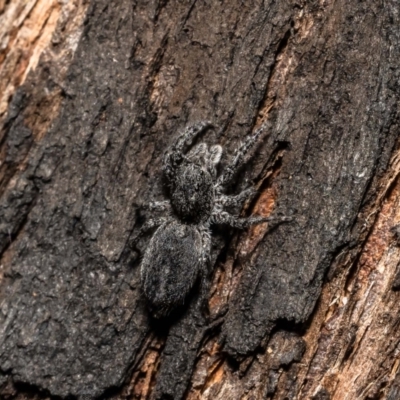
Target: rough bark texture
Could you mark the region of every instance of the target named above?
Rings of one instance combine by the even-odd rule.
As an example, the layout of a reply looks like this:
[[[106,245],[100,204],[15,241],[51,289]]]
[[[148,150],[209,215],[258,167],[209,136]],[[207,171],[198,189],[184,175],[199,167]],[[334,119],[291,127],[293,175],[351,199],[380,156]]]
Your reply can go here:
[[[144,399],[397,399],[400,395],[399,324],[400,250],[394,226],[400,222],[399,142],[400,82],[400,8],[397,0],[331,1],[150,1],[144,0],[0,1],[0,255],[0,396],[11,398],[62,396]],[[203,140],[224,145],[223,167],[240,141],[264,123],[270,128],[231,188],[232,194],[253,182],[260,188],[257,199],[243,210],[244,215],[277,212],[295,217],[293,221],[270,231],[263,225],[242,233],[215,228],[212,255],[214,266],[208,316],[199,307],[197,287],[186,308],[162,325],[150,319],[139,283],[140,255],[129,244],[143,222],[139,205],[165,196],[160,171],[162,156],[181,128],[201,120],[211,120],[217,128],[204,134]]]

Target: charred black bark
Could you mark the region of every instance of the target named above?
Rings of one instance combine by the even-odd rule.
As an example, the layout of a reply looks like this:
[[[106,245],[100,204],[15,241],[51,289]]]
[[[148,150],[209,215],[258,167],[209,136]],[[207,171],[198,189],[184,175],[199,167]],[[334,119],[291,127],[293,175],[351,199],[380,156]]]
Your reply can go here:
[[[118,1],[97,0],[90,4],[80,42],[62,87],[63,101],[59,116],[42,140],[34,140],[22,117],[29,102],[35,101],[33,83],[42,78],[49,86],[55,77],[32,76],[14,97],[3,132],[2,150],[9,168],[0,196],[0,243],[4,277],[1,289],[0,338],[0,372],[9,379],[43,389],[56,396],[100,396],[112,388],[121,387],[129,378],[150,333],[165,338],[160,367],[155,378],[153,397],[177,399],[185,397],[197,356],[211,323],[198,307],[195,296],[182,313],[162,327],[152,325],[139,284],[139,256],[129,248],[132,235],[140,228],[137,205],[164,196],[160,170],[163,153],[180,128],[197,121],[210,120],[219,128],[204,135],[204,140],[225,145],[227,155],[256,127],[268,119],[273,127],[231,190],[245,188],[247,179],[259,184],[266,180],[275,191],[274,210],[295,217],[294,223],[284,224],[258,238],[252,255],[238,263],[239,282],[226,305],[228,310],[220,330],[212,330],[232,364],[260,351],[278,322],[298,331],[308,321],[318,299],[327,271],[335,257],[358,239],[364,222],[356,220],[365,203],[373,201],[378,181],[386,169],[398,137],[400,33],[397,0],[352,2],[248,2]],[[213,260],[231,259],[240,240],[230,242],[232,232],[216,231]],[[300,360],[304,345],[296,339],[290,362]],[[279,172],[270,177],[279,151]],[[274,367],[268,379],[274,381]]]

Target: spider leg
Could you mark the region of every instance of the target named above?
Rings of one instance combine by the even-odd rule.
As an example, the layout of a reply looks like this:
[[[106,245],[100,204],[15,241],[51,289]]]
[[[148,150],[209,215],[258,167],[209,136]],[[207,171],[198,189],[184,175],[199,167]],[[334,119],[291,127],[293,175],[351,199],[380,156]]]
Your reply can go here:
[[[275,222],[274,226],[275,225],[285,222],[291,221],[293,219],[290,217],[271,217],[255,216],[244,218],[240,218],[232,215],[227,212],[223,211],[218,213],[214,213],[212,216],[212,223],[217,224],[225,224],[235,228],[242,229],[246,228],[250,226],[262,223],[269,222]]]
[[[211,247],[211,234],[209,229],[208,226],[202,226],[204,227],[200,228],[200,232],[202,240],[201,261],[202,271],[204,271],[204,275],[207,277],[209,270],[210,255]]]
[[[217,182],[217,186],[224,186],[231,181],[234,175],[237,171],[244,163],[246,154],[249,150],[256,142],[259,137],[264,131],[265,127],[261,126],[255,133],[247,138],[242,145],[238,148],[232,161],[225,169],[224,173],[220,176]]]
[[[168,180],[173,180],[175,173],[176,169],[184,157],[183,151],[186,146],[191,144],[196,135],[203,131],[207,128],[212,126],[211,122],[205,121],[186,128],[183,132],[178,138],[167,153],[164,159],[164,164],[163,166],[164,172]]]
[[[161,225],[166,222],[167,222],[167,218],[165,217],[159,217],[161,218],[156,218],[146,221],[137,234],[131,241],[131,247],[135,247],[137,243],[145,233],[152,229]]]
[[[200,228],[200,232],[202,239],[202,247],[200,264],[201,290],[200,300],[203,304],[204,308],[208,309],[207,308],[207,304],[210,286],[210,281],[209,277],[210,273],[210,263],[211,241],[211,236],[210,231],[208,226],[204,226]]]
[[[162,201],[158,201],[150,202],[147,207],[148,210],[151,211],[169,211],[171,207],[170,202],[169,200],[166,200]]]
[[[232,195],[232,196],[221,194],[221,195],[217,197],[216,202],[222,206],[223,207],[234,207],[241,208],[245,202],[247,200],[253,196],[257,191],[254,187],[251,187],[247,189],[236,195]]]

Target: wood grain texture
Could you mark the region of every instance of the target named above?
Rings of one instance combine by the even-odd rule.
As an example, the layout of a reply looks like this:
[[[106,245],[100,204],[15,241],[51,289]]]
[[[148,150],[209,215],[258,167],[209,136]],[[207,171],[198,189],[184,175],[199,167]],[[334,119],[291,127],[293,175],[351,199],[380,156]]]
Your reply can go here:
[[[20,26],[8,3],[0,3],[1,17],[8,15],[1,43],[16,43],[4,49],[0,72],[14,68],[20,72],[7,75],[2,124],[0,184],[0,386],[3,394],[13,398],[57,396],[82,398],[169,399],[395,399],[400,391],[398,371],[398,291],[394,291],[400,254],[392,227],[398,223],[400,31],[398,1],[285,1],[225,2],[121,0],[112,4],[105,0],[81,2],[42,2],[20,3]],[[146,216],[139,205],[165,196],[160,171],[162,156],[181,128],[202,120],[211,120],[217,128],[204,134],[203,140],[224,145],[222,168],[241,140],[263,124],[267,127],[265,136],[229,190],[237,193],[252,182],[260,189],[257,198],[243,209],[243,215],[278,213],[293,216],[294,221],[271,229],[262,225],[243,232],[215,228],[211,258],[214,266],[208,316],[200,309],[196,287],[185,308],[162,324],[150,319],[139,283],[140,256],[129,244]],[[24,64],[12,63],[10,53],[24,50],[28,56]],[[38,24],[27,33],[21,28],[36,11]],[[148,237],[138,246],[143,253]]]

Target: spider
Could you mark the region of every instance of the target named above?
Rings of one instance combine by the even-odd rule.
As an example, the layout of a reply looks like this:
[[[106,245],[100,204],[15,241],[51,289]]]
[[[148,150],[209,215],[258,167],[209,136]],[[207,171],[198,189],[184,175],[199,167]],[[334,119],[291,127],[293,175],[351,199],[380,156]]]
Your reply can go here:
[[[153,202],[149,206],[149,210],[168,211],[168,216],[149,220],[141,229],[137,238],[144,232],[152,228],[158,227],[152,237],[141,262],[141,285],[151,311],[155,318],[165,317],[178,306],[182,304],[200,275],[203,291],[208,287],[209,259],[211,248],[211,224],[222,224],[241,229],[257,224],[278,219],[273,217],[254,216],[246,218],[240,218],[227,212],[226,208],[241,206],[257,191],[252,187],[243,191],[237,195],[230,196],[223,193],[224,188],[232,179],[239,167],[243,165],[245,156],[262,132],[262,128],[258,130],[243,143],[223,173],[218,178],[216,168],[221,158],[223,148],[219,145],[207,146],[205,142],[193,147],[185,155],[185,150],[190,147],[197,134],[213,126],[208,122],[201,122],[185,129],[165,155],[163,169],[170,190],[170,200]],[[280,217],[281,222],[289,219],[285,217]]]

